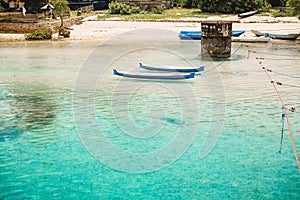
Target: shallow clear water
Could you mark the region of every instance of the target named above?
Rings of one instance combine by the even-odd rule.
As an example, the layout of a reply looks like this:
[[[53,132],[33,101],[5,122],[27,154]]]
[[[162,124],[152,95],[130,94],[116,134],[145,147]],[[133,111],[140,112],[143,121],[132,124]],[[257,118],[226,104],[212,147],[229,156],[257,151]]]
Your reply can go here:
[[[285,123],[282,154],[279,154],[281,131],[281,105],[267,76],[255,58],[264,56],[263,65],[274,71],[300,77],[299,45],[292,43],[253,44],[241,46],[235,43],[232,47],[233,56],[227,62],[200,60],[200,42],[186,41],[179,41],[175,33],[163,30],[150,29],[125,33],[101,44],[90,42],[80,42],[2,43],[0,50],[0,199],[183,199],[298,199],[300,188],[300,177]],[[130,80],[112,76],[112,71],[115,67],[123,71],[146,71],[138,69],[139,60],[147,64],[182,65],[196,66],[204,64],[207,72],[198,76],[193,80],[169,81]],[[299,87],[277,86],[286,106],[299,108]],[[299,112],[293,113],[288,113],[297,149],[300,151],[300,135]],[[300,79],[274,73],[270,73],[274,80],[294,86],[300,86]],[[258,51],[250,54],[248,59],[248,50]]]

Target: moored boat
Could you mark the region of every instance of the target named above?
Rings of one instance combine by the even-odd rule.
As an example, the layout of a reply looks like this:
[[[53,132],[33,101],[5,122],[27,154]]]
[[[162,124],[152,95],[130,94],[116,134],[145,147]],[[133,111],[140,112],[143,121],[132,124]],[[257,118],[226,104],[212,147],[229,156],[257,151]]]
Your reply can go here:
[[[156,71],[160,71],[173,72],[186,72],[184,73],[193,72],[200,72],[204,71],[204,66],[201,66],[197,68],[180,67],[166,66],[154,66],[146,65],[140,62],[139,65],[139,67],[144,69]]]
[[[239,18],[245,18],[253,15],[257,13],[258,12],[256,9],[255,11],[251,11],[239,14],[238,15]]]
[[[266,37],[269,36],[269,33],[265,31],[253,30],[250,31],[255,34],[257,37],[264,36]]]
[[[232,38],[232,42],[238,42],[253,43],[266,43],[270,41],[270,37],[266,37],[262,36],[260,37],[248,37],[236,38]]]
[[[113,69],[114,76],[115,75],[129,78],[146,79],[158,79],[175,80],[186,79],[190,79],[195,77],[195,73],[185,74],[173,74],[175,75],[169,74],[160,74],[152,73],[154,74],[144,73],[129,73],[117,71],[116,69]]]
[[[200,40],[202,37],[202,32],[200,31],[181,31],[178,35],[179,38],[180,36],[180,39],[187,39]],[[246,32],[243,30],[233,30],[232,33],[232,37],[238,37],[244,33]]]
[[[233,30],[232,33],[232,37],[238,37],[244,33],[246,32],[243,30]]]
[[[271,39],[275,39],[290,40],[296,40],[299,36],[300,34],[298,33],[283,34],[277,33],[269,33],[269,37],[273,38]]]
[[[187,39],[200,40],[202,37],[202,32],[200,31],[181,31],[178,35],[179,38],[182,39]]]

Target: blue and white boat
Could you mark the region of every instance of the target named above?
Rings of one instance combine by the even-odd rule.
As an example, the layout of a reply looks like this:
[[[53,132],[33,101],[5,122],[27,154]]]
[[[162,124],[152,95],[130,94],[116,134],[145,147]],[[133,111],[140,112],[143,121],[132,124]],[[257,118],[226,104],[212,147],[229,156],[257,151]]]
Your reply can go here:
[[[202,37],[202,32],[200,31],[181,31],[178,35],[179,38],[182,39],[187,39],[200,40]]]
[[[143,69],[157,71],[174,72],[182,72],[186,73],[195,72],[200,72],[204,71],[204,66],[201,66],[197,68],[189,67],[182,67],[166,66],[154,66],[146,65],[141,62],[139,63],[139,67]]]
[[[117,71],[116,69],[113,69],[114,76],[115,75],[129,78],[146,79],[160,79],[173,80],[186,79],[190,79],[195,77],[195,73],[185,74],[177,74],[171,75],[173,74],[168,74],[146,73],[129,73]]]
[[[202,37],[202,32],[200,31],[181,31],[178,35],[179,38],[182,39],[187,39],[200,40]],[[238,37],[244,33],[246,32],[243,30],[233,30],[232,33],[232,37]]]

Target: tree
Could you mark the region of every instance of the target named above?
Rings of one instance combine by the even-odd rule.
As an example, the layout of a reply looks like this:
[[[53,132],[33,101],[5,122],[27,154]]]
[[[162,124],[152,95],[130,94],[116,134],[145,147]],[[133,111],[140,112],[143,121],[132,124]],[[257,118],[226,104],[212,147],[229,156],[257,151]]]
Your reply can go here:
[[[293,8],[294,10],[294,14],[300,14],[300,0],[288,0],[287,3],[287,5]]]
[[[267,5],[265,5],[265,0],[226,0],[228,1],[220,0],[199,0],[199,5],[200,9],[204,12],[208,12],[213,13],[215,12],[220,13],[240,13],[249,11],[253,10],[257,10],[262,8]]]
[[[54,14],[59,16],[61,22],[60,27],[61,28],[63,28],[63,17],[64,13],[66,13],[70,11],[70,9],[68,5],[69,4],[67,0],[52,0],[48,1],[54,6]]]

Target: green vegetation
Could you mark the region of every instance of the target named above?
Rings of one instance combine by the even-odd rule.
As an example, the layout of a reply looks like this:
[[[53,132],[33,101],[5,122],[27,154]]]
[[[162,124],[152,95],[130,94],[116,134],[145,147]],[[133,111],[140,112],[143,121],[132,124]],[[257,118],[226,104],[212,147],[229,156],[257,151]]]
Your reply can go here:
[[[300,0],[288,0],[287,2],[287,6],[289,6],[293,8],[293,13],[294,15],[298,15],[298,18],[300,18]]]
[[[155,14],[154,11],[141,11],[140,13],[136,14],[125,15],[115,14],[111,14],[108,9],[108,11],[102,11],[102,15],[97,18],[102,19],[117,17],[124,20],[148,20],[150,21],[174,19],[187,18],[206,18],[210,16],[216,16],[214,15],[225,16],[230,16],[228,15],[222,15],[214,13],[206,13],[202,12],[198,9],[194,8],[189,9],[185,8],[172,8],[174,9],[169,9],[165,10],[160,14]]]
[[[285,9],[283,10],[285,11],[278,9],[270,9],[269,12],[271,15],[271,16],[278,17],[290,17],[295,16],[295,15],[292,8],[287,8]]]
[[[70,9],[68,5],[69,4],[67,0],[50,0],[50,2],[54,7],[54,14],[57,16],[59,16],[61,22],[60,27],[63,27],[63,17],[65,13],[69,13],[70,11]]]
[[[155,14],[161,14],[164,12],[164,8],[162,6],[158,6],[149,10],[143,10],[138,6],[132,6],[122,3],[114,2],[114,1],[110,3],[109,4],[109,14],[113,15],[116,14],[124,15],[141,14],[146,14],[150,13]]]
[[[110,4],[109,2],[109,13],[112,14],[119,14],[124,15],[137,14],[141,12],[141,11],[140,7],[136,6],[130,6],[126,4],[122,3],[115,2],[111,2]]]
[[[58,29],[59,35],[59,36],[63,36],[65,38],[69,38],[70,36],[70,30],[69,30],[65,28],[61,27]]]
[[[64,28],[63,23],[63,17],[67,12],[68,16],[70,13],[70,9],[68,5],[69,4],[67,0],[50,0],[50,2],[54,7],[54,14],[60,18],[60,25],[58,29],[59,35],[60,36],[66,37],[70,37],[70,31]]]
[[[122,20],[139,20],[154,21],[174,19],[191,18],[207,18],[211,16],[227,17],[237,15],[232,13],[228,14],[220,12],[204,12],[200,10],[202,9],[196,8],[179,8],[174,8],[165,10],[161,10],[160,14],[152,10],[148,11],[142,10],[138,13],[134,14],[133,13],[125,15],[119,14],[122,12],[113,12],[112,10],[102,11],[102,15],[97,18],[101,19],[114,18],[116,17]],[[284,11],[278,8],[271,8],[269,3],[265,3],[259,11],[258,15],[262,16],[285,17],[300,15],[295,13],[295,9],[287,7]],[[187,0],[182,0],[185,5]],[[288,0],[291,1],[300,1],[300,0]],[[180,1],[173,1],[178,3]],[[115,9],[116,5],[112,8]],[[114,13],[120,13],[118,14],[112,14]],[[198,0],[201,1],[203,0]],[[243,11],[239,12],[240,13]]]
[[[152,12],[155,14],[161,14],[165,11],[164,10],[162,6],[158,6],[154,8],[153,7]]]
[[[173,6],[176,7],[183,7],[181,8],[186,7],[187,1],[188,0],[173,0]]]
[[[25,34],[25,39],[28,40],[47,40],[52,38],[52,31],[50,30],[40,30],[27,34]]]
[[[4,8],[0,5],[0,12],[4,12]]]
[[[203,11],[213,13],[211,12],[226,13],[241,13],[253,10],[256,10],[265,9],[265,7],[269,7],[269,3],[268,5],[264,0],[226,0],[228,1],[220,0],[199,0],[199,2],[198,7]]]

